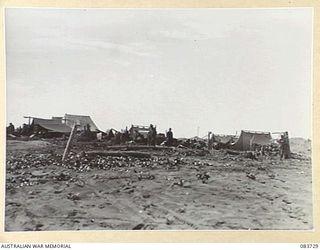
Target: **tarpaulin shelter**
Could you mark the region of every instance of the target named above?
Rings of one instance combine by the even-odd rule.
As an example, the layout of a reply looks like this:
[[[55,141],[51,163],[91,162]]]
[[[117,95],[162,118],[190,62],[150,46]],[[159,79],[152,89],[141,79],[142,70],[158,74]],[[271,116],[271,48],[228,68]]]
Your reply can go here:
[[[93,121],[90,116],[79,115],[65,114],[65,124],[71,128],[75,125],[74,124],[78,125],[78,130],[82,131],[85,130],[89,124],[90,131],[93,132],[100,132],[100,131]]]
[[[264,132],[248,131],[242,130],[240,136],[238,140],[232,144],[230,146],[231,149],[246,151],[248,150],[252,150],[252,146],[255,144],[262,145],[266,145],[271,144],[272,137],[270,132]]]
[[[231,142],[236,140],[235,136],[236,137],[237,136],[229,135],[220,135],[212,134],[212,141],[214,142],[227,143],[231,141]]]
[[[33,118],[32,124],[31,125],[34,131],[35,130],[46,130],[46,132],[65,133],[69,133],[71,132],[71,128],[62,122],[62,119],[47,119],[37,118]]]

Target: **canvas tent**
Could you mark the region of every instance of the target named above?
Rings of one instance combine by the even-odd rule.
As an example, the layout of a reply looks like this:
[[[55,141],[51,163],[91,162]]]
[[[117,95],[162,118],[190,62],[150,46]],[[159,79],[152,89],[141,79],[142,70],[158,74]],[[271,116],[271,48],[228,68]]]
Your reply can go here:
[[[252,145],[256,144],[261,145],[266,145],[271,144],[272,137],[271,136],[270,132],[262,132],[248,131],[242,130],[239,138],[236,142],[230,145],[231,150],[232,149],[245,151],[248,150],[252,150]]]
[[[81,130],[79,131],[85,130],[86,126],[89,124],[91,133],[92,132],[100,132],[100,131],[93,121],[90,116],[79,115],[65,114],[66,125],[72,128],[74,124],[80,125],[78,126],[78,130]]]
[[[69,133],[71,132],[71,128],[66,125],[67,124],[62,123],[62,119],[47,119],[37,118],[33,118],[32,126],[34,130],[37,127],[42,130],[46,130],[48,132],[65,133]]]

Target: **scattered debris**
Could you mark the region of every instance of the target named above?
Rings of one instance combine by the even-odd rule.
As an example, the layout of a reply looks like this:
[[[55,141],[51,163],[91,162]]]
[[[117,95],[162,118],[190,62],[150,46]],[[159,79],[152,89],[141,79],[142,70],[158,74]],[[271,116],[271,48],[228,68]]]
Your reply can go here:
[[[146,193],[141,196],[144,198],[150,198],[151,195],[148,193]]]
[[[168,216],[166,219],[166,224],[168,225],[172,225],[174,223],[175,219],[173,216]]]
[[[179,208],[178,211],[180,213],[185,213],[186,211],[186,209],[184,208]]]
[[[183,180],[185,179],[180,179],[179,181],[175,182],[172,183],[171,186],[172,187],[177,185],[178,186],[186,188],[190,188],[191,187],[191,183],[187,181]]]
[[[58,194],[64,191],[64,189],[58,189],[53,192],[57,194]]]
[[[196,175],[199,180],[202,180],[203,183],[207,183],[207,182],[210,177],[209,173],[207,172],[203,172],[205,173],[200,173]]]
[[[38,177],[42,177],[48,175],[49,173],[37,170],[35,172],[34,170],[31,174],[33,175],[31,176]]]
[[[140,230],[144,229],[145,226],[146,225],[141,223],[132,228],[132,230]]]
[[[76,181],[75,184],[80,187],[84,187],[85,183],[84,181],[79,179],[79,180]]]
[[[68,199],[76,201],[74,200],[80,200],[79,194],[80,195],[79,193],[73,194],[74,193],[69,193],[67,196]]]
[[[150,172],[146,173],[142,172],[138,175],[138,180],[141,180],[146,179],[151,180],[155,179],[155,176],[149,173]]]
[[[291,204],[292,202],[285,199],[282,200],[282,201],[287,204]]]
[[[252,173],[247,173],[247,175],[246,176],[251,179],[254,180],[256,180],[256,176]]]
[[[230,224],[231,218],[216,224],[217,220],[211,219],[197,220],[198,212],[204,215],[208,212],[219,213],[233,202],[250,198],[263,202],[263,206],[254,208],[264,212],[270,209],[269,205],[280,204],[281,208],[293,208],[292,203],[296,204],[296,199],[285,192],[292,183],[289,178],[291,173],[298,179],[310,177],[309,168],[301,168],[301,162],[309,164],[311,159],[295,158],[295,154],[289,161],[281,161],[277,158],[263,158],[255,152],[233,151],[226,149],[208,151],[205,147],[193,146],[165,147],[130,144],[115,146],[106,146],[105,142],[80,143],[76,142],[63,163],[61,159],[65,141],[58,142],[52,140],[50,149],[25,150],[7,153],[6,198],[6,208],[9,212],[9,221],[17,215],[23,213],[28,204],[15,202],[19,196],[23,195],[37,203],[49,198],[50,206],[36,210],[30,209],[35,215],[28,213],[24,217],[33,220],[29,230],[50,230],[54,227],[52,221],[57,219],[62,227],[69,228],[76,225],[76,229],[97,229],[118,229],[119,225],[134,230],[158,229],[162,226],[169,228],[207,229],[235,228],[243,226]],[[297,216],[290,209],[291,217],[299,218],[298,222],[308,227],[311,223],[305,214]],[[259,181],[252,182],[244,180],[244,173],[250,179]],[[67,203],[67,211],[57,200]],[[242,215],[246,211],[244,207],[239,202]],[[107,218],[98,217],[103,213],[107,214]],[[133,218],[129,218],[130,213],[139,216]],[[270,187],[274,194],[264,190]],[[41,214],[53,214],[51,218]],[[238,192],[237,188],[243,188],[242,193]],[[222,185],[226,180],[230,180],[226,185]],[[22,226],[24,231],[27,224]],[[101,154],[93,152],[106,152]]]
[[[149,153],[133,151],[90,151],[86,153],[88,154],[86,155],[90,156],[94,156],[98,155],[103,156],[122,157],[127,157],[144,158],[151,158],[151,154]]]
[[[53,177],[54,180],[63,181],[67,181],[71,179],[71,178],[70,174],[65,172],[61,172],[61,173]]]

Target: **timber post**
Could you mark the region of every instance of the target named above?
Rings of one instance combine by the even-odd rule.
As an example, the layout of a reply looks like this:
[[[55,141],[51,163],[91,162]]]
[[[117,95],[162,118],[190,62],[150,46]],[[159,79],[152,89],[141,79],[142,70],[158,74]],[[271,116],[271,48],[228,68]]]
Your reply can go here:
[[[63,162],[64,162],[70,151],[72,144],[72,142],[77,130],[77,126],[78,125],[74,124],[71,131],[70,136],[69,135],[68,141],[63,154],[62,161]]]

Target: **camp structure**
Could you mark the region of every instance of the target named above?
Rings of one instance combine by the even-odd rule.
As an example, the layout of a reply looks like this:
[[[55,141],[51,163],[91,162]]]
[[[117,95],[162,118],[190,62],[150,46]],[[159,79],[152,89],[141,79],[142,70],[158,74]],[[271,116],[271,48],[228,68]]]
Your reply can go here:
[[[47,119],[32,117],[25,117],[33,120],[30,126],[32,133],[37,134],[45,134],[49,133],[53,135],[54,132],[57,135],[66,134],[70,134],[72,129],[75,124],[77,125],[77,131],[80,132],[82,131],[101,132],[98,128],[93,121],[90,116],[79,115],[65,114],[65,117],[52,117],[51,119]]]
[[[75,124],[78,125],[77,130],[80,131],[90,130],[92,132],[100,132],[100,131],[93,121],[90,116],[79,115],[65,114],[64,120],[65,118],[65,123],[68,127],[72,128]]]
[[[234,135],[224,135],[216,134],[212,134],[212,137],[211,138],[213,142],[225,143],[234,142],[236,140],[236,136]]]
[[[209,150],[210,149],[214,148],[217,149],[223,149],[227,148],[238,139],[236,136],[237,135],[222,135],[214,134],[211,132],[209,132],[208,135],[208,141],[207,141]]]
[[[262,132],[250,131],[242,130],[240,135],[237,141],[230,145],[230,149],[238,150],[243,151],[248,151],[253,149],[253,145],[266,145],[271,144],[272,137],[270,132]]]
[[[133,125],[132,124],[129,130],[130,137],[134,139],[134,140],[138,138],[139,137],[143,139],[147,139],[148,134],[149,130],[149,126]]]
[[[46,136],[44,137],[57,137],[65,135],[63,134],[68,134],[71,132],[71,128],[64,124],[62,120],[62,117],[52,117],[52,119],[32,118],[32,122],[30,127],[33,134],[42,134]]]

